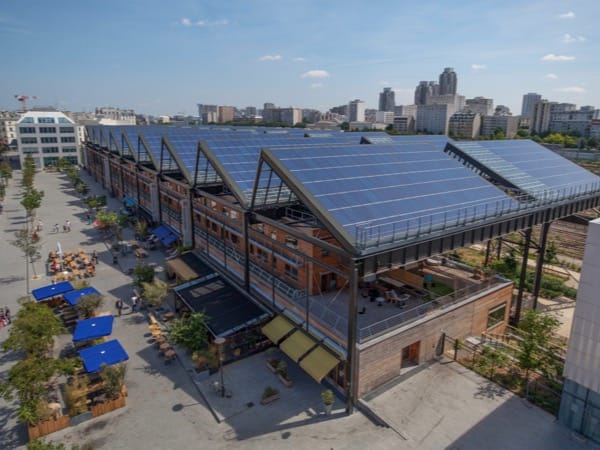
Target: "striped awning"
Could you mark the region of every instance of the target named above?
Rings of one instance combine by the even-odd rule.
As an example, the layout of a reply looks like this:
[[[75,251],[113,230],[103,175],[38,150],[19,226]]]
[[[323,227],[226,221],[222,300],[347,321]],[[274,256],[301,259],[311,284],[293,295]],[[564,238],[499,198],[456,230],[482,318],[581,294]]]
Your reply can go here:
[[[272,320],[264,326],[263,326],[261,330],[264,335],[271,340],[274,344],[278,344],[282,337],[286,335],[290,331],[294,328],[292,324],[287,320],[281,316],[277,316]]]
[[[318,382],[320,383],[325,376],[340,362],[336,357],[322,347],[318,346],[300,361],[300,366],[312,377]]]
[[[290,357],[294,362],[298,362],[300,358],[310,350],[316,343],[313,339],[303,332],[299,330],[297,330],[280,344],[280,349]]]

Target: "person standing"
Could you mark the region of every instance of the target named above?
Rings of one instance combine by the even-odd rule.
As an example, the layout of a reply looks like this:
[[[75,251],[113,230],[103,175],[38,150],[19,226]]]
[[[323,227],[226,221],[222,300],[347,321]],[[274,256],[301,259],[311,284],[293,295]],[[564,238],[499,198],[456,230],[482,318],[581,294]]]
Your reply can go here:
[[[39,221],[38,219],[37,226],[37,232],[42,231],[43,227],[43,223],[41,219]]]
[[[98,263],[98,257],[97,252],[95,249],[92,254],[92,261],[96,266]]]
[[[118,298],[115,305],[117,309],[118,313],[118,316],[120,316],[122,315],[123,303],[122,299]]]
[[[138,297],[136,296],[132,296],[131,300],[132,306],[132,312],[135,312],[137,308]]]
[[[66,220],[65,225],[66,231],[69,232],[71,231],[71,224],[69,220]]]
[[[60,227],[58,223],[57,222],[54,226],[54,233],[59,233],[60,229]]]
[[[5,317],[8,325],[12,323],[10,310],[8,306],[7,305],[4,309]]]

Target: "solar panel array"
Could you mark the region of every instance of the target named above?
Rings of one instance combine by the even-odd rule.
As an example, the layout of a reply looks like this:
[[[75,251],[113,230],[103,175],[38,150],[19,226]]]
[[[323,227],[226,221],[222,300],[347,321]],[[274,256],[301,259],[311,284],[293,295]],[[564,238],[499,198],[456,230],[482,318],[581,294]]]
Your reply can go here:
[[[494,174],[506,180],[523,192],[535,198],[564,198],[570,195],[596,191],[600,189],[600,178],[566,159],[530,140],[508,140],[500,141],[458,142],[452,145],[484,166],[487,172]],[[448,149],[452,151],[452,146]]]
[[[348,145],[342,146],[278,148],[272,150],[274,155],[312,196],[324,207],[351,236],[358,236],[367,229],[379,235],[393,235],[400,232],[407,232],[414,227],[428,225],[432,226],[460,220],[466,215],[471,219],[482,219],[509,209],[516,209],[519,205],[504,193],[469,170],[443,152],[439,145],[429,143],[419,144],[408,143],[389,145]]]

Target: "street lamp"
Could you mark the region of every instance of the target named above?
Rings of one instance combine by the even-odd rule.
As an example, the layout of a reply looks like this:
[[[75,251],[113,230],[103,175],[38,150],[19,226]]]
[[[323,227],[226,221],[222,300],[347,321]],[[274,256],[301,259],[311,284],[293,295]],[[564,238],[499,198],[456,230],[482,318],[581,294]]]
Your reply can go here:
[[[225,395],[225,390],[223,372],[223,348],[225,341],[226,341],[224,337],[217,337],[214,341],[215,345],[217,345],[218,351],[219,362],[220,380],[220,384],[221,396],[224,397]]]

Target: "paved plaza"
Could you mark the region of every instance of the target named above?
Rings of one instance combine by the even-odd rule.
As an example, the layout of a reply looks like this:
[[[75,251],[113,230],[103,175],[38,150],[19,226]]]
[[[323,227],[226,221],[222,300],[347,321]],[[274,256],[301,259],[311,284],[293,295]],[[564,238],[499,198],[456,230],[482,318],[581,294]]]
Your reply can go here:
[[[211,386],[218,376],[202,378],[193,371],[186,353],[179,349],[177,361],[166,366],[149,339],[146,315],[142,312],[131,313],[128,308],[123,316],[115,318],[113,336],[119,340],[129,355],[126,379],[128,394],[127,407],[47,436],[48,440],[70,444],[92,443],[95,449],[155,449],[196,448],[219,449],[274,449],[294,447],[300,449],[436,449],[443,448],[466,449],[581,449],[596,448],[575,438],[549,415],[489,383],[475,374],[453,363],[436,363],[418,368],[407,379],[368,401],[367,405],[389,424],[389,428],[377,426],[360,412],[346,416],[341,399],[336,399],[332,416],[325,415],[320,398],[322,388],[296,365],[288,361],[288,367],[294,386],[287,388],[266,368],[266,355],[259,354],[226,366],[224,372],[225,385],[232,397],[222,398]],[[132,278],[123,272],[136,265],[134,256],[119,257],[119,265],[112,265],[112,256],[100,233],[85,222],[85,204],[75,193],[65,175],[41,172],[36,175],[35,185],[46,192],[38,216],[45,224],[42,233],[42,259],[34,265],[41,278],[30,281],[32,289],[51,283],[43,267],[46,255],[60,243],[63,250],[82,247],[90,252],[96,250],[101,258],[96,277],[90,279],[91,284],[106,297],[103,310],[115,313],[114,300],[120,296],[128,304],[132,289]],[[18,310],[17,298],[25,294],[24,261],[18,250],[8,243],[23,225],[24,212],[19,204],[19,185],[20,173],[16,173],[7,192],[4,211],[0,216],[0,283],[2,303],[9,306],[15,315]],[[27,429],[16,421],[15,405],[0,400],[0,449],[25,448]],[[269,405],[260,405],[260,395],[268,384],[280,390],[282,398]],[[5,373],[14,361],[13,354],[0,356],[0,372]],[[51,232],[54,223],[63,224],[68,218],[72,224],[72,232]],[[107,194],[83,171],[81,175],[95,194]],[[150,252],[148,262],[161,263],[166,254],[161,249]],[[116,210],[122,205],[109,197],[109,208]],[[7,328],[0,329],[0,341],[7,338]],[[71,336],[62,336],[61,341],[68,341]]]

